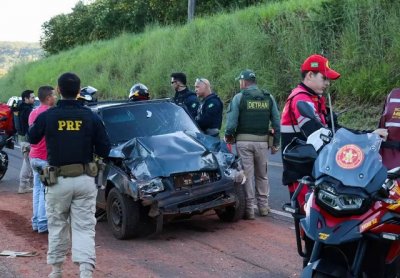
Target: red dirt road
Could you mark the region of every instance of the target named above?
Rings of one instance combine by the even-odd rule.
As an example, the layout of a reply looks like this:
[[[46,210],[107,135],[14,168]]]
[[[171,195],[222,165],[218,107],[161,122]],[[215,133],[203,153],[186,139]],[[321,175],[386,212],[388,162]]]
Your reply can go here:
[[[107,222],[99,222],[96,228],[96,242],[97,264],[93,277],[116,277],[120,278],[131,277],[298,277],[301,269],[301,260],[296,251],[294,235],[291,220],[269,216],[265,218],[258,218],[254,221],[240,221],[236,223],[221,223],[215,215],[211,213],[204,216],[197,216],[192,219],[168,224],[164,227],[164,231],[157,237],[153,239],[144,238],[122,241],[115,239],[108,228]],[[47,235],[41,235],[32,231],[30,223],[32,194],[25,194],[19,195],[13,192],[1,192],[0,199],[0,251],[6,250],[21,251],[35,251],[39,254],[34,257],[18,257],[14,258],[0,257],[0,278],[23,277],[46,277],[50,271],[50,267],[46,263],[47,241]],[[64,266],[64,277],[78,277],[78,267],[73,264],[69,255]]]

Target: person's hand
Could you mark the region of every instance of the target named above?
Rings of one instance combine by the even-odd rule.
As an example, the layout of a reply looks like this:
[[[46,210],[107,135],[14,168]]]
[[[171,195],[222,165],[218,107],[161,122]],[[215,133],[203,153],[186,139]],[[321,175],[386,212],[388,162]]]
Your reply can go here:
[[[232,135],[225,135],[224,137],[224,141],[228,144],[234,144],[235,142],[235,137]]]
[[[384,128],[379,128],[375,130],[374,129],[373,133],[377,134],[384,140],[382,141],[386,141],[388,134],[388,130]]]
[[[279,146],[272,146],[271,149],[271,153],[272,155],[277,153],[279,150]]]

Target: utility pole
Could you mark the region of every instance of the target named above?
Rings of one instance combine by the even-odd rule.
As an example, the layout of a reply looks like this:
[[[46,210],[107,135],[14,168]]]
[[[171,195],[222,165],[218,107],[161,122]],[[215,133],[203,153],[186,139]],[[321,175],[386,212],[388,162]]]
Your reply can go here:
[[[191,22],[194,18],[195,8],[196,0],[188,0],[188,22]]]

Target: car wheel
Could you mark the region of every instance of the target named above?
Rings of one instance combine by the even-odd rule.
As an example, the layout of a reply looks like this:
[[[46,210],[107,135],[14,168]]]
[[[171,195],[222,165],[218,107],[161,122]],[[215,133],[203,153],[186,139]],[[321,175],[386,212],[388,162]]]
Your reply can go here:
[[[108,222],[112,230],[114,236],[118,239],[126,239],[131,238],[138,235],[139,231],[140,213],[140,204],[136,202],[131,199],[126,195],[121,194],[117,188],[112,188],[108,196],[107,203],[107,216]]]
[[[225,222],[235,222],[239,220],[240,219],[242,219],[245,211],[245,197],[244,186],[241,184],[235,183],[235,189],[236,201],[234,205],[229,206],[219,209],[215,210],[217,214],[220,219],[221,220]]]
[[[0,151],[0,181],[3,178],[8,168],[8,156],[6,152],[2,151]]]

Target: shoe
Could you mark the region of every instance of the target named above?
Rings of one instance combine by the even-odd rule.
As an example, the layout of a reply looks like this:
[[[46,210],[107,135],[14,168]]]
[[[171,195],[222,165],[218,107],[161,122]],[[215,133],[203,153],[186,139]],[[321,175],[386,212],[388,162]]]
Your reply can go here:
[[[52,267],[52,271],[48,276],[48,278],[62,278],[62,263],[56,263],[58,264],[53,264]]]
[[[93,272],[88,270],[83,270],[85,271],[80,271],[80,278],[92,278],[93,274]]]
[[[60,264],[56,264],[54,265],[53,263],[52,268],[52,270],[49,275],[49,276],[46,277],[53,278],[62,278],[62,269]]]
[[[61,272],[56,272],[52,271],[48,276],[48,278],[62,278],[62,272],[60,271]]]
[[[269,214],[270,210],[271,209],[267,206],[268,207],[259,207],[258,209],[260,216],[267,216]]]
[[[80,268],[79,266],[80,272],[80,278],[92,278],[93,274],[94,266],[92,264],[88,263],[80,263]]]
[[[28,188],[19,188],[18,190],[18,194],[31,193],[32,193],[33,189],[34,188],[30,188],[30,187]]]
[[[244,219],[247,220],[255,220],[255,218],[254,209],[247,209],[245,212],[245,214]]]

